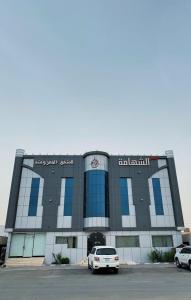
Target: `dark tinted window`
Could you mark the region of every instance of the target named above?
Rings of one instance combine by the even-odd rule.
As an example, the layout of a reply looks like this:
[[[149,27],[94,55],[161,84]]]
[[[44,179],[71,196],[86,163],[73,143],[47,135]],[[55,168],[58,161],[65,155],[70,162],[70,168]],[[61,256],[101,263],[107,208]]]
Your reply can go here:
[[[101,248],[97,250],[96,254],[99,255],[115,255],[116,254],[116,250],[112,248]]]
[[[139,244],[139,236],[116,236],[116,248],[120,248],[133,247],[137,247],[141,246]]]
[[[191,254],[191,248],[183,248],[181,252],[182,253]]]
[[[157,236],[152,236],[152,246],[155,247],[173,247],[173,240],[171,235],[161,235],[163,236],[155,235]]]
[[[186,253],[186,248],[183,248],[181,251],[181,253]]]
[[[77,248],[77,237],[68,237],[60,236],[56,236],[56,244],[67,244],[67,248]]]

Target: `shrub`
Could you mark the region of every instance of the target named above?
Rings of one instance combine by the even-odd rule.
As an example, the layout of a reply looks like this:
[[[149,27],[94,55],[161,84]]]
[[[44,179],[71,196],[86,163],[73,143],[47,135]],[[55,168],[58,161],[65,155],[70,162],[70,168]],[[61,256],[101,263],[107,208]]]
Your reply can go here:
[[[53,256],[55,260],[55,262],[53,263],[58,264],[69,264],[69,258],[67,257],[63,257],[61,253],[56,254],[54,253],[53,252]]]
[[[63,264],[69,264],[69,258],[67,257],[62,257],[62,261],[61,259],[62,263]]]
[[[174,260],[174,256],[176,251],[175,248],[172,248],[171,250],[164,252],[160,251],[162,250],[153,249],[148,255],[150,261],[155,262],[173,262]]]
[[[172,248],[172,249],[168,251],[163,253],[163,261],[166,262],[174,262],[174,256],[176,252],[175,248]]]

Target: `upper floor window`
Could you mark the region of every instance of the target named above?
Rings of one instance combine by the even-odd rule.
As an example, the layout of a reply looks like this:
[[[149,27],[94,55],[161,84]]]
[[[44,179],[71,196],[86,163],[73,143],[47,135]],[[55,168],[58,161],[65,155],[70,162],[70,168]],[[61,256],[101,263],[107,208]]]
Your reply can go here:
[[[163,204],[161,191],[160,180],[159,178],[152,178],[153,192],[154,196],[155,208],[156,215],[164,215]]]
[[[72,211],[73,195],[73,178],[65,178],[65,185],[64,202],[64,216],[72,216]]]
[[[30,197],[29,203],[28,216],[36,216],[37,214],[38,198],[39,192],[40,178],[32,178],[31,186]]]
[[[85,192],[84,211],[85,217],[108,217],[109,212],[108,189],[108,174],[106,171],[102,170],[97,170],[93,171],[91,170],[86,172],[85,173]]]
[[[128,178],[120,178],[120,196],[121,210],[121,214],[124,215],[129,215],[129,204],[128,187]]]

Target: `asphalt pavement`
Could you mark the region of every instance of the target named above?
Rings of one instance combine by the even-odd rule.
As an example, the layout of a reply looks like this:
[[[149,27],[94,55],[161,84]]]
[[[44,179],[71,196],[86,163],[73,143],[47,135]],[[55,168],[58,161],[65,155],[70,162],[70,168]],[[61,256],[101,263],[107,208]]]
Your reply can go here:
[[[112,300],[128,299],[129,300],[163,300],[177,300],[191,299],[191,272],[185,269],[178,269],[173,265],[137,265],[119,269],[119,274],[114,274],[111,272],[101,272],[94,275],[85,267],[75,268],[43,268],[29,269],[25,268],[17,269],[0,269],[0,300],[65,300],[72,300],[76,299],[81,300],[95,300],[99,299]]]

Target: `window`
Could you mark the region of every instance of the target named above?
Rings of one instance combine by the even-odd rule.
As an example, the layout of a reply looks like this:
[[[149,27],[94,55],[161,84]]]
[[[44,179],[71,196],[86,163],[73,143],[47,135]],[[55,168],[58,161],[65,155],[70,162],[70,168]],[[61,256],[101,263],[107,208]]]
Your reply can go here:
[[[164,215],[163,205],[162,200],[161,188],[160,183],[160,179],[158,178],[152,178],[153,191],[154,195],[155,209],[156,215]]]
[[[98,248],[96,254],[99,255],[116,255],[116,250],[113,248],[100,248],[99,250]]]
[[[126,178],[120,178],[120,196],[121,210],[121,214],[124,215],[129,215],[129,206],[128,189],[128,179]]]
[[[64,216],[72,216],[72,209],[73,193],[73,178],[66,178],[65,181],[65,188],[64,205]]]
[[[152,243],[153,247],[173,247],[173,243],[172,236],[170,235],[166,235],[162,236],[152,236]]]
[[[191,248],[183,248],[180,253],[182,253],[185,254],[183,253],[190,254],[191,254]]]
[[[85,217],[108,217],[109,215],[109,207],[108,202],[109,204],[108,191],[108,172],[107,172],[103,170],[96,170],[94,171],[90,170],[92,171],[87,171],[85,174],[85,190],[84,213]]]
[[[139,236],[116,236],[116,248],[120,248],[133,247],[137,247],[141,246],[139,244]]]
[[[28,216],[36,216],[37,212],[38,198],[39,192],[40,178],[32,178],[31,187],[30,198],[29,203]]]
[[[70,237],[56,236],[56,244],[67,244],[67,247],[70,248],[77,248],[77,237]]]

